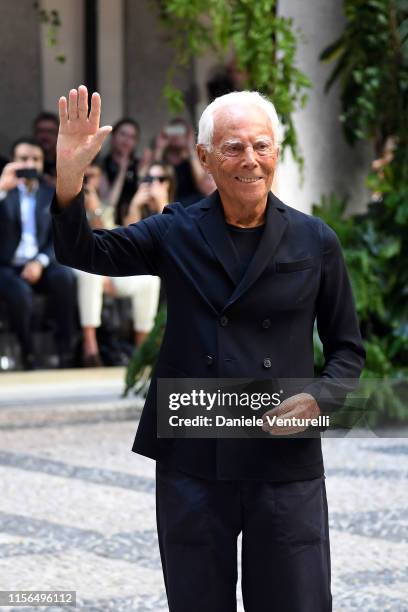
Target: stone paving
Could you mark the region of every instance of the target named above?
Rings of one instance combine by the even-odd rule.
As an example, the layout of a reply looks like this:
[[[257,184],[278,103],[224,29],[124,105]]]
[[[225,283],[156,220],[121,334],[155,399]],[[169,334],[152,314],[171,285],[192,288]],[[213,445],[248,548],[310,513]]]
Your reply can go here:
[[[0,590],[76,590],[78,608],[87,612],[124,611],[163,612],[167,609],[155,527],[154,462],[130,452],[140,410],[140,400],[119,398],[123,375],[122,369],[89,373],[51,374],[8,375],[0,376]],[[323,441],[327,480],[326,484],[329,505],[334,612],[360,611],[367,612],[408,612],[408,442],[406,437],[327,439]],[[62,607],[4,607],[3,610],[70,610]],[[243,611],[238,584],[239,612]],[[283,612],[274,609],[271,593],[271,612]]]

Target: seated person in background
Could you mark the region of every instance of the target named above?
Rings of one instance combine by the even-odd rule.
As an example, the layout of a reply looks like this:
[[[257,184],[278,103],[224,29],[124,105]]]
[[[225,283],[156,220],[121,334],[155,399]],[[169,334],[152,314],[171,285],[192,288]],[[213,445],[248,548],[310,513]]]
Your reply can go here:
[[[132,198],[127,215],[124,220],[124,225],[137,222],[141,219],[154,214],[161,213],[165,205],[170,202],[174,201],[177,188],[175,173],[171,165],[159,161],[151,163],[147,169],[146,174],[141,177],[139,188]]]
[[[7,303],[11,325],[17,336],[21,346],[24,369],[35,369],[33,335],[31,323],[33,308],[32,292],[46,293],[49,297],[56,324],[56,344],[61,368],[71,365],[75,295],[75,278],[72,270],[56,262],[52,245],[51,220],[49,209],[54,190],[41,179],[44,155],[41,145],[32,138],[20,138],[12,147],[12,155],[13,161],[5,166],[0,177],[0,298]]]
[[[53,113],[44,111],[39,114],[34,121],[33,126],[33,134],[35,139],[39,142],[43,149],[44,153],[44,162],[43,177],[46,182],[55,187],[56,179],[56,147],[59,125],[59,118]]]
[[[97,341],[96,330],[101,324],[103,292],[118,298],[131,297],[135,345],[139,346],[153,327],[158,307],[160,291],[160,278],[148,275],[112,278],[99,276],[76,270],[78,277],[78,295],[81,326],[83,331],[83,364],[87,367],[97,367],[102,365]],[[174,174],[172,168],[156,162],[150,168],[146,176],[142,177],[139,187],[132,200],[127,213],[123,219],[123,225],[133,224],[143,217],[161,212],[166,204],[172,201],[174,196]],[[100,168],[94,163],[87,168],[85,175],[85,204],[89,221],[93,229],[105,228],[110,229],[115,227],[113,206],[104,206],[98,194],[101,172]]]
[[[171,165],[174,169],[177,185],[175,196],[175,200],[186,206],[196,202],[204,196],[199,187],[200,182],[203,178],[204,172],[196,154],[194,134],[192,127],[188,122],[181,118],[174,118],[169,123],[161,132],[156,141],[156,146],[152,156],[155,161],[162,161],[167,164]]]
[[[130,118],[123,118],[113,126],[110,139],[110,152],[102,161],[101,165],[103,173],[99,186],[99,193],[104,202],[114,209],[114,221],[116,225],[123,225],[123,217],[138,186],[139,160],[136,156],[136,150],[140,135],[140,127],[136,121]]]

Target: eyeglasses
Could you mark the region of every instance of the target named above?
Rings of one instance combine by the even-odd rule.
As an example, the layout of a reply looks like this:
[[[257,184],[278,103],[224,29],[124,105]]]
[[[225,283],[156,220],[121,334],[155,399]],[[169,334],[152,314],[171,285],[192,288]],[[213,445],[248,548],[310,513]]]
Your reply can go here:
[[[227,142],[222,145],[219,150],[224,156],[231,157],[236,157],[242,155],[249,146],[252,148],[254,153],[261,156],[270,156],[274,154],[276,148],[274,142],[271,140],[260,140],[251,145],[247,145],[240,141],[233,141]]]
[[[167,175],[157,176],[145,175],[141,180],[142,183],[146,183],[150,184],[154,182],[154,181],[158,181],[162,183],[170,179],[171,178]]]

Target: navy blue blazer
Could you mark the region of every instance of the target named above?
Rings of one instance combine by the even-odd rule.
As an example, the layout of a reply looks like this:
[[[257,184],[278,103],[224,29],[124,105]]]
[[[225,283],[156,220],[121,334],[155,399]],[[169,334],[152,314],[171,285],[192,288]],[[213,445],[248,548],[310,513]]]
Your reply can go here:
[[[0,265],[10,265],[21,239],[22,230],[21,219],[20,194],[17,187],[9,191],[5,199],[0,202]],[[54,192],[54,188],[41,181],[39,187],[36,193],[36,203],[35,214],[37,237],[39,252],[47,255],[50,259],[55,261],[55,257],[53,248],[51,223],[50,206]]]
[[[313,329],[315,318],[324,349],[325,365],[321,380],[340,378],[358,379],[364,364],[365,356],[348,275],[338,238],[333,230],[320,219],[301,212],[283,203],[272,192],[268,196],[265,227],[257,249],[244,276],[240,279],[240,267],[227,231],[221,200],[217,192],[185,209],[179,202],[165,206],[163,212],[126,227],[110,230],[91,230],[86,219],[82,191],[67,209],[59,209],[55,199],[52,205],[54,244],[57,259],[60,263],[93,273],[116,276],[146,274],[159,275],[164,283],[167,299],[167,323],[164,337],[132,450],[143,455],[165,461],[168,465],[205,478],[232,479],[266,479],[278,481],[302,480],[321,476],[324,472],[320,438],[204,439],[171,439],[157,438],[156,378],[160,377],[229,378],[310,378],[314,377]],[[319,402],[319,382],[309,390]]]

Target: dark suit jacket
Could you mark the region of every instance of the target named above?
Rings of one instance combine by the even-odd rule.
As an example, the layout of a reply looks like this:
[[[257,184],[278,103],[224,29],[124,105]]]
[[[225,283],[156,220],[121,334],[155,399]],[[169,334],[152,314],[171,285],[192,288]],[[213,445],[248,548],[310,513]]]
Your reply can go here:
[[[283,203],[270,192],[268,199],[265,228],[256,252],[244,277],[240,279],[239,266],[227,231],[219,194],[215,193],[187,208],[178,203],[167,205],[161,213],[124,228],[91,231],[85,216],[82,193],[62,212],[53,201],[52,209],[55,252],[60,263],[94,273],[115,276],[142,274],[160,275],[164,283],[167,297],[167,322],[165,334],[132,450],[149,457],[161,459],[171,466],[202,477],[225,479],[267,479],[281,481],[309,479],[324,474],[320,438],[264,439],[172,439],[156,438],[156,377],[243,378],[288,377],[305,378],[314,376],[313,327],[316,316],[326,360],[322,380],[337,378],[359,378],[365,358],[349,280],[337,235],[321,220],[303,213]],[[309,388],[318,401],[320,391],[319,384]]]
[[[0,265],[10,265],[21,239],[22,227],[21,220],[20,196],[18,187],[9,191],[5,199],[0,202]],[[55,259],[52,243],[52,234],[50,209],[50,205],[53,197],[54,189],[41,181],[39,187],[36,193],[36,204],[35,215],[39,253],[47,254],[51,261]]]

